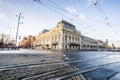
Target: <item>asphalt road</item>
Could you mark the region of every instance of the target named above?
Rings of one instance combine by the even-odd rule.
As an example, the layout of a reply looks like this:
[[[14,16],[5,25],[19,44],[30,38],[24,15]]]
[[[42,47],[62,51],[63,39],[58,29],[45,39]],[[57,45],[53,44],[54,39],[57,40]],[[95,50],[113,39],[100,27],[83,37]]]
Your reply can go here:
[[[78,68],[82,71],[84,71],[84,73],[83,73],[87,78],[91,78],[93,80],[120,80],[120,52],[115,52],[99,51],[82,51],[78,52],[74,52],[64,53],[66,56],[67,58],[68,56],[68,61],[72,63],[69,64],[75,66]]]

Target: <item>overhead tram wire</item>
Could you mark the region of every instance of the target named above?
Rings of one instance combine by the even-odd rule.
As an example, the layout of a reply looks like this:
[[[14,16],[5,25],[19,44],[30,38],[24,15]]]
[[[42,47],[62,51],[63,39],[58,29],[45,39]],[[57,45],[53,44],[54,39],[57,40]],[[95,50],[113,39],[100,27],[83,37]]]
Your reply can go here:
[[[109,24],[107,20],[107,17],[106,16],[97,5],[98,3],[98,1],[94,3],[95,6],[102,17],[106,22],[108,24]],[[111,27],[110,25],[109,27]]]
[[[51,5],[53,8],[49,7],[51,6],[44,2],[39,2],[40,4],[44,6],[53,11],[62,16],[63,16],[68,19],[73,21],[73,19],[72,19],[68,17],[67,17],[61,13],[57,11],[54,9],[52,9],[56,7]],[[83,25],[77,22],[76,23],[81,25]],[[45,4],[44,5],[44,3],[45,3]],[[66,12],[67,12],[67,11],[66,10]],[[91,31],[92,31],[92,30],[91,29]]]
[[[76,18],[79,16],[77,15],[75,15],[67,11],[60,6],[50,0],[47,0],[51,3],[54,4],[52,5],[50,5],[58,10],[60,10],[71,15]],[[83,21],[79,19],[80,21],[84,23],[89,27],[91,28],[91,26]],[[46,3],[44,3],[49,5],[51,4]],[[94,31],[92,28],[91,31]],[[54,7],[53,5],[55,5]]]
[[[55,11],[54,12],[56,11],[54,9],[61,10],[59,11],[63,10],[62,11],[64,10],[64,12],[68,13],[74,17],[77,18],[79,16],[74,15],[69,12],[63,9],[59,9],[55,6],[49,4],[39,0],[41,2],[39,2],[42,6],[44,3],[46,7],[46,4],[48,8],[53,7],[51,8],[55,8],[51,10]],[[85,24],[86,24],[86,27],[88,27],[87,30],[89,28],[91,31],[96,32],[98,32],[90,28],[93,27],[83,21],[79,19],[79,20]],[[103,37],[104,36],[100,33],[99,35]],[[62,8],[61,6],[60,8]],[[36,1],[37,0],[35,0],[35,1]],[[54,2],[54,4],[55,4],[55,3]],[[59,13],[58,12],[58,14],[59,14]]]
[[[108,15],[107,17],[104,11],[98,2],[98,5],[102,11],[109,23],[111,23],[111,25],[115,28],[117,28],[108,17]],[[115,29],[118,30],[120,29]]]
[[[72,14],[69,12],[63,9],[61,9],[63,8],[59,6],[60,8],[59,9],[55,7],[58,5],[55,6],[49,4],[44,2],[41,2],[42,5],[42,3],[52,7],[57,9],[58,10],[68,13],[74,17],[75,17],[76,19],[77,15]],[[91,26],[87,24],[86,28],[87,27],[90,28]],[[93,31],[95,30],[91,29],[89,30]],[[55,3],[53,4],[55,5]],[[50,8],[49,6],[48,8]],[[52,8],[52,10],[53,10],[53,9]],[[60,12],[60,14],[61,14],[61,13]],[[66,16],[65,15],[65,17],[66,17]],[[67,16],[67,18],[68,18],[68,17]],[[72,20],[73,20],[73,19],[72,18]]]
[[[46,5],[41,3],[41,5],[42,5],[51,10],[52,11],[53,11],[58,14],[65,17],[66,18],[70,20],[73,20],[70,18],[65,16],[61,13],[57,11],[52,8],[50,8],[50,7]]]
[[[60,6],[53,2],[54,1],[48,0],[51,4],[54,4],[51,6],[56,5],[54,7],[56,8],[57,6],[57,10],[58,9],[70,14],[71,15],[75,17],[79,16],[77,15],[75,15],[67,11]],[[90,8],[89,6],[88,8]],[[95,21],[94,19],[93,21]]]
[[[106,13],[102,13],[100,8],[97,6],[98,2],[97,2],[93,5],[95,5],[98,11],[102,17],[105,21],[107,26],[109,26],[110,29],[111,27],[111,26],[107,19],[106,15],[104,14]],[[102,9],[102,11],[103,11],[103,10]],[[115,32],[116,34],[116,31]]]
[[[92,4],[90,5],[85,8],[85,7],[84,5],[84,9],[80,10],[80,12],[83,12],[88,9],[92,7],[94,5]],[[78,1],[81,3],[81,0]],[[81,6],[79,5],[79,7],[83,7]]]
[[[47,3],[40,0],[35,0],[33,1],[38,1],[39,3],[40,4],[55,12],[59,14],[60,15],[62,14],[55,10],[56,9],[57,9],[57,10],[65,12],[71,15],[76,18],[78,18],[78,15],[75,15],[63,9],[59,9],[58,6],[57,5],[55,6],[52,5]],[[87,30],[88,28],[92,31],[95,32],[95,30],[91,29],[92,26],[83,21],[79,19],[82,23],[86,24],[86,27],[88,27]],[[103,37],[101,34],[102,33],[98,34]],[[61,6],[60,8],[62,8]],[[62,16],[64,16],[63,14]],[[51,9],[51,7],[52,7],[52,8]],[[55,9],[53,9],[53,8],[54,8]],[[65,17],[66,17],[66,16],[65,15]],[[67,18],[68,18],[68,17],[67,16]],[[72,20],[73,20],[73,19],[72,18]],[[56,6],[57,6],[57,7],[56,7]]]
[[[47,0],[54,5],[56,6],[51,6],[57,9],[69,14],[76,18],[78,18],[78,15],[75,15],[71,13],[68,11],[67,11],[60,6],[50,0]],[[85,24],[89,27],[92,27],[90,25],[79,19],[79,20]],[[59,8],[57,8],[57,7],[58,7]]]
[[[119,9],[115,11],[109,15],[107,16],[109,17],[113,16],[118,13],[120,12],[120,9]]]
[[[47,0],[54,5],[55,5],[55,8],[58,7],[58,10],[62,10],[67,13],[68,13],[76,18],[79,16],[77,15],[71,14],[71,13],[63,9],[63,8],[52,1],[51,0]],[[92,27],[92,26],[79,19],[79,20],[85,24],[90,28]],[[90,30],[95,32],[95,30],[91,29]],[[103,37],[101,33],[99,33],[101,34],[99,35]],[[96,22],[101,22],[99,21],[98,21]],[[89,20],[91,21],[90,18]],[[96,21],[95,19],[94,21]],[[100,1],[101,0],[99,0],[99,1]]]
[[[61,13],[53,9],[47,5],[46,4],[42,4],[42,2],[39,2],[40,4],[44,6],[58,14],[63,16],[71,21],[71,20],[78,24],[82,25],[84,24],[81,24],[68,17],[67,17]],[[94,31],[92,29],[89,30]],[[85,26],[84,28],[86,28]],[[88,28],[87,27],[87,29],[88,29]]]
[[[3,9],[6,7],[9,9],[9,13],[7,13],[11,15],[12,14],[13,16],[15,15],[13,15],[16,10],[18,10],[18,8],[12,3],[9,0],[7,2],[11,4],[11,6],[7,4],[6,4],[6,1],[3,0],[1,0],[3,2],[3,6],[2,5],[0,5],[0,8],[2,8],[2,12],[4,12],[4,13],[8,12],[8,10],[7,9]],[[8,22],[6,23],[5,22],[1,21],[2,24],[4,24],[5,26],[7,26],[14,23],[16,21],[14,19],[11,20],[11,18],[10,17],[7,17],[9,21],[9,24],[8,24]],[[7,6],[6,5],[7,5]]]
[[[62,16],[71,21],[74,21],[74,20],[66,16],[61,13],[50,7],[48,6],[50,5],[44,4],[42,3],[44,2],[39,2],[40,4],[49,9],[52,11],[53,11],[58,14]],[[76,23],[80,25],[83,25],[79,23],[75,21]],[[35,0],[35,1],[36,1],[37,0]],[[92,30],[91,29],[91,31],[92,31]]]
[[[115,11],[109,15],[107,16],[110,17],[111,17],[120,12],[120,9],[119,9]],[[117,24],[111,24],[115,26]],[[118,27],[117,29],[119,30]]]
[[[71,20],[74,21],[74,20],[70,18],[65,16],[66,15],[61,15],[63,14],[51,8],[46,4],[42,4],[42,2],[39,3],[42,5],[55,12],[58,14],[63,16],[71,21]],[[78,25],[83,25],[79,23],[75,21],[75,23],[80,24]],[[93,31],[95,30],[91,29],[89,30]],[[87,29],[90,27],[86,26],[87,27],[89,27]],[[67,11],[66,10],[66,12],[67,12]]]
[[[66,18],[70,20],[73,20],[71,18],[67,17],[61,13],[54,9],[48,6],[56,7],[54,6],[53,6],[44,2],[42,2],[39,0],[38,1],[40,2],[38,3],[49,9],[52,11],[53,11],[58,14],[65,17]],[[36,1],[38,0],[33,0]]]
[[[67,12],[69,12],[63,9],[63,8],[52,1],[51,0],[47,0],[54,5],[56,5],[52,7],[56,7],[54,8],[58,7],[57,10],[58,8],[62,11]]]
[[[34,3],[34,1],[27,0],[30,2],[27,4],[27,6],[25,12],[25,16],[28,16],[29,13],[32,8],[32,7]]]
[[[56,8],[57,6],[57,10],[58,9],[70,14],[71,15],[75,17],[78,17],[78,15],[75,15],[67,11],[60,6],[53,2],[54,1],[48,0],[51,4],[54,4],[52,6]],[[95,21],[93,22],[97,21],[96,22],[103,23],[103,22],[92,19],[87,18],[87,20],[91,21]],[[91,7],[92,5],[91,6],[87,8],[87,9]],[[83,22],[86,24],[84,21]],[[99,1],[100,1],[101,0],[99,0]],[[56,6],[53,6],[54,5]],[[85,10],[86,10],[86,9],[85,8]]]
[[[117,32],[117,30],[118,29],[114,28],[116,26],[112,25],[110,24],[112,24],[108,17],[106,15],[104,11],[100,5],[97,0],[96,1],[96,2],[93,1],[95,6],[102,17],[106,22],[107,26],[110,26],[108,27],[114,29],[116,35]],[[113,26],[113,27],[112,27],[112,26]]]

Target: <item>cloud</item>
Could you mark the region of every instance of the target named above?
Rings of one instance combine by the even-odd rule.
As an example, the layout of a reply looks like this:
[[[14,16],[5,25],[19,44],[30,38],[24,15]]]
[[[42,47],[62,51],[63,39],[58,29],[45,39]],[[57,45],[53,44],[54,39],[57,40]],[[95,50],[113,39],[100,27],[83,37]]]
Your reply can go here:
[[[78,16],[79,19],[83,21],[86,19],[85,15],[82,13],[81,12]]]
[[[0,5],[3,5],[3,1],[1,0],[0,1]]]
[[[4,21],[7,20],[7,15],[3,13],[0,13],[0,21]]]
[[[79,13],[77,9],[73,7],[66,7],[66,10],[70,13],[74,15],[79,19],[83,21],[86,19],[85,14],[81,13]]]
[[[75,8],[71,7],[67,7],[66,9],[69,13],[74,14],[78,13],[77,12],[77,10]]]
[[[14,6],[6,0],[0,0],[0,5],[4,7],[5,6],[10,6],[8,7],[14,8]]]
[[[0,24],[5,25],[6,27],[6,22],[8,22],[8,19],[6,14],[2,13],[0,13]]]
[[[12,8],[15,8],[15,6],[8,2],[6,2],[6,6],[7,5]]]
[[[86,0],[86,5],[90,6],[91,4],[92,6],[95,1],[96,3],[96,0]]]

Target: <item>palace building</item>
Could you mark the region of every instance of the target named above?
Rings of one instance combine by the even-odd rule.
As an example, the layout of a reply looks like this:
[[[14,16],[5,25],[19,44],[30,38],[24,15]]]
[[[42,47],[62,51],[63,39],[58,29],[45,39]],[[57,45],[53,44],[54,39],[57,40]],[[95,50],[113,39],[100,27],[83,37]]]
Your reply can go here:
[[[34,42],[34,48],[37,49],[41,49],[56,50],[63,51],[76,50],[80,50],[81,48],[81,37],[80,39],[81,33],[77,31],[74,25],[70,23],[63,20],[59,22],[58,21],[57,25],[54,29],[50,30],[46,30],[46,29],[44,30],[36,36],[36,40]]]
[[[35,41],[33,43],[34,48],[37,49],[53,50],[62,51],[70,51],[85,50],[103,50],[108,48],[108,41],[105,42],[100,40],[93,39],[89,37],[85,36],[82,36],[80,32],[76,30],[75,26],[72,24],[66,21],[62,20],[63,21],[58,22],[55,28],[50,30],[45,29],[37,35]]]

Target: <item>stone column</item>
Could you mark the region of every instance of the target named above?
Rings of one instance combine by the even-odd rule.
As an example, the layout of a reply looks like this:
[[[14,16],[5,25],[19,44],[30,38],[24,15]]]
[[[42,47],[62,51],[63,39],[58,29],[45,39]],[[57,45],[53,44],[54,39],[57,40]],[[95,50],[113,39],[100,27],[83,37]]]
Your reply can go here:
[[[61,28],[60,37],[59,49],[61,50],[65,49],[62,47],[64,46],[63,43],[63,38],[64,38],[63,34],[63,30]]]

